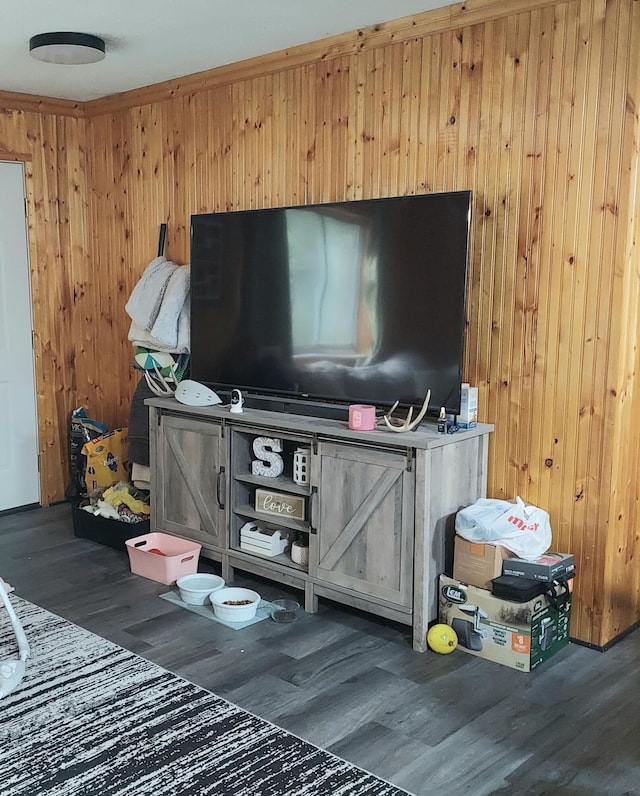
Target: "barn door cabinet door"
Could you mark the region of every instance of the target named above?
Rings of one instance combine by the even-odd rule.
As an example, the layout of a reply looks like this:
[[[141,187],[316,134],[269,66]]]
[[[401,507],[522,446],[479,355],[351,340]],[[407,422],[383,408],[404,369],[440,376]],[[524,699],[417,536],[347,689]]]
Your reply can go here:
[[[201,421],[163,413],[150,426],[152,433],[152,460],[155,464],[152,509],[154,513],[153,529],[174,533],[202,543],[209,551],[226,546],[226,453],[221,424],[214,421]]]
[[[412,603],[414,476],[405,450],[392,450],[320,441],[314,463],[318,493],[314,508],[315,533],[311,536],[310,557],[310,572],[318,580],[344,589],[360,596],[402,607],[410,607]]]

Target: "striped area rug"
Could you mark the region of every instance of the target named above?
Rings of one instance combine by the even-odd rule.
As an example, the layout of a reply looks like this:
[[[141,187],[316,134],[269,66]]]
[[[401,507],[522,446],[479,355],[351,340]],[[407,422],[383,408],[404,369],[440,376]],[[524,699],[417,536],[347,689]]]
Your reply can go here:
[[[13,595],[12,603],[23,625],[31,647],[26,676],[17,690],[0,702],[0,793],[5,796],[147,796],[350,796],[402,796],[403,791],[249,713],[219,697],[110,642]],[[17,649],[6,611],[0,608],[0,659],[14,657]]]

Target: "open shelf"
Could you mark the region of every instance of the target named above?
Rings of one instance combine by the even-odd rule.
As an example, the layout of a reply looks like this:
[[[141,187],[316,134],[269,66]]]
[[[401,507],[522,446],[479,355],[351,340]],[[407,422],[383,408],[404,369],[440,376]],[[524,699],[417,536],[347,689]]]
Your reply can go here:
[[[298,495],[307,496],[311,493],[308,485],[299,485],[291,478],[283,475],[275,477],[256,476],[251,474],[242,473],[234,475],[235,480],[245,483],[270,489],[274,489],[280,492],[287,492]]]
[[[263,561],[282,566],[301,572],[308,573],[308,568],[295,563],[288,554],[284,553],[274,556],[268,556],[252,551],[246,551],[241,548],[234,546],[233,549],[235,553],[241,554],[248,559],[259,559]]]
[[[232,508],[234,514],[277,527],[278,526],[305,533],[309,533],[309,527],[308,523],[291,519],[284,517],[275,517],[275,515],[258,512],[249,505],[245,504],[236,506]]]

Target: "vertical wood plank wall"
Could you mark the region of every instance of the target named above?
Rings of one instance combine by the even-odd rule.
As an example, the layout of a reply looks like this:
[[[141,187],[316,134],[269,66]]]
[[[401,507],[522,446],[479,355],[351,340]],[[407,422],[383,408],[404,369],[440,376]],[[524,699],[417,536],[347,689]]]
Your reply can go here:
[[[41,499],[44,504],[63,498],[69,475],[68,455],[69,417],[72,406],[81,405],[98,410],[100,398],[95,396],[94,308],[91,285],[95,276],[89,256],[87,161],[85,146],[86,136],[83,110],[73,102],[39,100],[18,95],[0,94],[0,160],[15,160],[24,162],[28,221],[40,462]]]
[[[602,646],[640,619],[640,574],[634,558],[638,553],[638,486],[640,445],[638,373],[638,139],[640,11],[635,0],[506,0],[472,0],[445,9],[84,105],[85,119],[33,117],[36,132],[11,133],[11,125],[25,122],[0,116],[0,149],[34,152],[34,189],[43,205],[34,202],[36,321],[40,328],[39,406],[50,405],[55,432],[40,420],[48,499],[63,497],[67,412],[80,403],[112,425],[126,423],[134,381],[124,302],[156,249],[160,222],[169,223],[167,255],[179,262],[188,261],[189,215],[197,212],[285,205],[471,188],[474,194],[472,257],[468,291],[465,379],[480,386],[480,416],[497,426],[490,445],[489,495],[524,498],[550,510],[556,548],[575,552],[578,569],[572,636]],[[44,310],[41,293],[46,290],[60,298],[55,309]],[[56,213],[63,232],[52,231],[52,206]],[[57,251],[67,280],[55,269]]]

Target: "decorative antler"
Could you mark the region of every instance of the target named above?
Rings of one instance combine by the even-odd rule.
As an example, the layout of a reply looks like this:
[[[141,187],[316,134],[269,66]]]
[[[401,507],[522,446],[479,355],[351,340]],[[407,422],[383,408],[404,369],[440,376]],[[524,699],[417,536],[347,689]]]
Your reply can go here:
[[[431,394],[430,388],[427,393],[421,409],[417,416],[412,421],[413,411],[413,407],[410,407],[407,416],[403,419],[393,417],[394,412],[398,406],[399,401],[396,401],[391,408],[381,419],[389,430],[397,432],[404,432],[412,430],[420,423],[426,414],[430,400]]]

